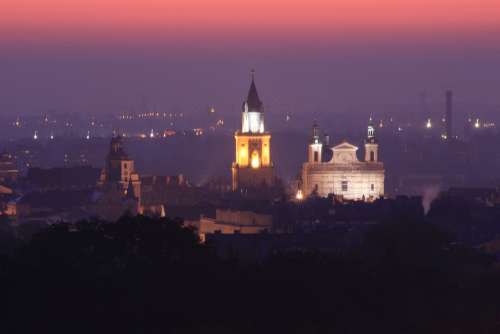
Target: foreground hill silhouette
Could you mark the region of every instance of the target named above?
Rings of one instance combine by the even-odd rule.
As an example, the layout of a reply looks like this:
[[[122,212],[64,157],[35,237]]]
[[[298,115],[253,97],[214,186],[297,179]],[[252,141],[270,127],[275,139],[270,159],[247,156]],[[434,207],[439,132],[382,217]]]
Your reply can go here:
[[[369,232],[360,248],[348,253],[326,254],[312,250],[297,250],[273,255],[261,263],[218,259],[210,245],[201,245],[192,230],[183,228],[180,221],[139,217],[124,217],[113,223],[98,221],[81,222],[75,225],[61,224],[49,227],[2,257],[0,264],[0,283],[2,287],[3,323],[4,332],[131,333],[365,333],[499,333],[500,299],[499,276],[493,265],[492,259],[473,250],[454,245],[445,233],[428,223],[404,221],[389,222],[376,226]]]

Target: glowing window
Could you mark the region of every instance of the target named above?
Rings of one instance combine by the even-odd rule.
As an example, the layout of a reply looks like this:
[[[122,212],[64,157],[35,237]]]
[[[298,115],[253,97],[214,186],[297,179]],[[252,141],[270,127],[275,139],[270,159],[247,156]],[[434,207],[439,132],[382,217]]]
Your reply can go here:
[[[240,158],[242,158],[242,159],[246,157],[246,150],[243,148],[241,148],[240,151]]]
[[[259,156],[257,151],[253,151],[251,159],[251,167],[255,169],[260,167],[260,161]]]

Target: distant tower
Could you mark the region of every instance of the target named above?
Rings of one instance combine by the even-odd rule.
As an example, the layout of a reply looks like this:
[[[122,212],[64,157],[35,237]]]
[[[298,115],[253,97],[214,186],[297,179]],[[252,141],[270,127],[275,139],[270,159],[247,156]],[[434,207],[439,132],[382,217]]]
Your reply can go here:
[[[375,128],[373,124],[373,120],[371,116],[370,117],[367,129],[367,137],[365,140],[365,161],[368,162],[377,162],[378,160],[378,141],[376,140],[375,133]]]
[[[101,174],[99,185],[102,186],[115,186],[124,194],[132,195],[127,191],[131,186],[136,198],[140,199],[141,195],[141,182],[139,176],[135,171],[134,160],[130,159],[124,149],[121,136],[111,138],[110,149],[106,161],[106,165]]]
[[[134,164],[134,160],[129,158],[123,147],[122,138],[118,136],[111,139],[110,149],[106,159],[105,167],[101,172],[100,178],[97,185],[97,191],[94,199],[94,203],[91,209],[94,215],[110,221],[114,221],[127,212],[133,215],[142,213],[141,198],[141,181],[139,176],[135,171]]]
[[[247,98],[242,107],[242,123],[241,130],[235,133],[235,160],[232,165],[232,189],[235,190],[249,188],[256,188],[264,184],[270,186],[274,185],[274,180],[273,165],[271,159],[270,141],[271,137],[270,133],[265,131],[264,122],[264,111],[263,104],[258,95],[254,79],[254,72],[252,69],[252,76],[251,83]]]
[[[453,125],[452,120],[453,98],[453,94],[451,90],[446,91],[446,105],[445,126],[445,138],[449,140],[453,138]]]
[[[313,163],[321,163],[322,161],[322,142],[320,141],[320,137],[318,125],[315,122],[313,126],[312,137],[308,147],[308,162]]]

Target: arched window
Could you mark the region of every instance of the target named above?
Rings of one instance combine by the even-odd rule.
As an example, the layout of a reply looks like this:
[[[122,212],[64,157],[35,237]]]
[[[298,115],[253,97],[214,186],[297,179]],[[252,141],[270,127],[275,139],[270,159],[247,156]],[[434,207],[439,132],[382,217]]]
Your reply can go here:
[[[314,162],[318,162],[319,160],[319,154],[316,150],[314,153]]]
[[[370,160],[371,162],[375,161],[375,155],[374,151],[371,151],[370,154]]]
[[[251,167],[255,169],[260,167],[260,160],[259,155],[257,151],[253,151],[252,153],[251,160]]]

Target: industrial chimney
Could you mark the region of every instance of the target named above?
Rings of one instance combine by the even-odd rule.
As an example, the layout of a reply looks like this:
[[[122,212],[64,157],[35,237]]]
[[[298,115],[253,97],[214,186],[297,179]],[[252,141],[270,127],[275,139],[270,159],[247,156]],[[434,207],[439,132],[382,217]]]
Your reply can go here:
[[[448,140],[453,138],[452,114],[453,104],[453,92],[449,89],[446,93],[446,109],[445,124],[446,128],[445,133]]]

